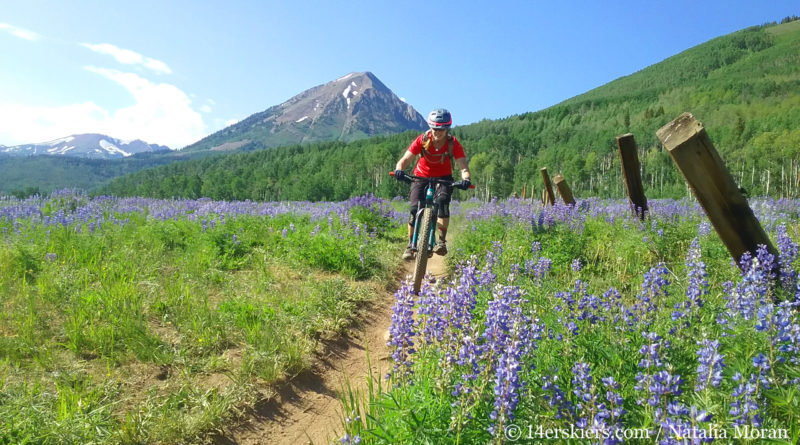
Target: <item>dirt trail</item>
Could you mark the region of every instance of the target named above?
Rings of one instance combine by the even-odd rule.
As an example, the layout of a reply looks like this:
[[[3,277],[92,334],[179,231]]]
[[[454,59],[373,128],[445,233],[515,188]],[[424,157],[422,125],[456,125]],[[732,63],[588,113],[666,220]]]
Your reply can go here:
[[[370,373],[367,364],[367,349],[369,354],[373,375],[383,377],[391,366],[390,350],[387,346],[387,331],[390,325],[394,295],[388,292],[381,295],[365,310],[359,324],[353,327],[349,334],[325,345],[325,352],[314,361],[313,368],[277,388],[274,396],[258,403],[249,418],[225,435],[216,438],[215,443],[221,445],[235,444],[240,445],[297,445],[308,444],[319,445],[337,442],[343,433],[340,401],[338,395],[347,380],[350,386],[362,394],[366,393],[366,378]],[[446,265],[443,257],[435,255],[428,261],[428,272],[437,277],[443,277],[446,273]],[[405,267],[406,274],[413,274],[413,262],[406,262]]]

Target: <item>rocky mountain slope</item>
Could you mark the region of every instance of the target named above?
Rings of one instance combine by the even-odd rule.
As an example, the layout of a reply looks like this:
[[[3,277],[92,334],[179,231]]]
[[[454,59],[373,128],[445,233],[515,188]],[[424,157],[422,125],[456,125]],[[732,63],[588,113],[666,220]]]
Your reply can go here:
[[[283,103],[269,108],[221,130],[184,149],[189,150],[246,150],[302,143],[334,140],[349,141],[385,134],[398,133],[410,130],[423,130],[427,128],[425,120],[415,109],[397,96],[371,72],[349,73],[338,79],[302,92]]]

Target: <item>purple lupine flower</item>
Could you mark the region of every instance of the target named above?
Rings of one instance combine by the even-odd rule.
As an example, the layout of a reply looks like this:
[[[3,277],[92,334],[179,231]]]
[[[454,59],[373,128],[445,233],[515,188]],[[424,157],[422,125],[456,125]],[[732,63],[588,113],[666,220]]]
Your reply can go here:
[[[639,350],[639,353],[645,357],[638,364],[639,367],[649,369],[662,367],[663,363],[660,358],[659,352],[662,346],[661,342],[662,338],[653,332],[643,332],[642,336],[647,340],[647,344],[643,345]]]
[[[552,269],[552,262],[549,258],[541,257],[535,260],[530,260],[526,261],[525,266],[525,270],[526,274],[530,275],[540,284],[545,275]]]
[[[483,364],[484,354],[486,350],[485,346],[480,343],[481,338],[478,332],[472,327],[471,330],[462,337],[462,342],[459,348],[459,353],[457,363],[460,366],[465,366],[466,372],[461,376],[466,384],[477,380],[479,376],[485,367]],[[457,396],[464,392],[470,392],[470,388],[466,388],[462,385],[457,388],[452,395]]]
[[[725,289],[726,311],[717,318],[718,323],[732,329],[731,321],[742,320],[748,321],[755,319],[759,305],[766,304],[768,297],[772,279],[772,255],[767,252],[766,247],[760,245],[758,251],[758,255],[754,258],[747,251],[742,256],[740,261],[741,279],[735,284],[728,282],[722,284]]]
[[[686,300],[682,303],[677,303],[672,314],[672,320],[678,320],[688,318],[692,313],[696,313],[698,309],[702,308],[704,304],[704,298],[708,293],[708,282],[705,263],[701,260],[701,254],[699,242],[699,238],[695,237],[690,246],[685,263],[687,268],[688,282],[686,293]],[[685,320],[684,327],[689,326],[689,320]]]
[[[800,326],[793,321],[795,312],[797,309],[798,303],[783,301],[776,308],[773,304],[769,304],[762,306],[758,309],[755,330],[767,333],[771,345],[770,352],[770,364],[774,366],[775,363],[783,363],[788,360],[791,363],[798,363],[798,358],[797,354],[799,346],[798,341],[797,332],[800,331]]]
[[[399,379],[399,384],[410,381],[413,362],[412,356],[415,350],[414,338],[415,334],[414,307],[414,297],[413,286],[406,281],[396,293],[396,301],[393,307],[393,312],[389,330],[390,338],[387,345],[394,348],[392,355],[394,363],[392,372],[387,375],[387,379],[394,375]]]
[[[691,425],[681,418],[690,412],[682,403],[675,401],[667,403],[666,413],[661,407],[656,410],[661,412],[656,417],[662,419],[659,421],[663,433],[663,437],[659,442],[660,445],[684,445],[686,442],[686,436],[688,436]]]
[[[632,309],[637,319],[644,323],[647,328],[653,321],[652,319],[660,305],[668,296],[668,287],[670,283],[667,278],[669,271],[664,263],[659,263],[657,266],[652,268],[644,274],[644,279],[641,286],[641,293],[637,296],[638,300]]]
[[[799,249],[798,244],[794,243],[788,235],[785,224],[780,224],[777,228],[777,242],[779,253],[780,276],[783,289],[788,292],[792,292],[797,287],[797,273],[792,265],[797,258]]]
[[[761,417],[759,413],[759,406],[758,402],[759,392],[758,378],[755,374],[751,374],[750,379],[745,381],[741,373],[737,372],[732,378],[734,382],[742,382],[731,392],[734,400],[731,404],[731,408],[728,413],[734,417],[733,424],[738,426],[751,425],[755,427],[761,427]]]
[[[680,387],[683,381],[679,375],[674,375],[665,370],[663,370],[656,373],[653,377],[650,389],[651,392],[660,399],[664,396],[675,395],[679,395],[683,393]]]
[[[496,275],[494,272],[494,267],[498,260],[498,258],[502,253],[502,245],[498,242],[494,240],[492,250],[487,251],[485,259],[485,264],[480,277],[481,288],[486,290],[490,289],[496,280]]]
[[[532,256],[534,259],[538,257],[540,252],[541,252],[541,243],[538,241],[534,241],[531,246]]]
[[[583,269],[582,268],[581,262],[579,258],[575,258],[574,260],[573,258],[571,265],[571,269],[575,272],[579,272]]]
[[[548,402],[549,406],[556,408],[555,419],[567,418],[573,418],[575,414],[575,409],[572,403],[567,398],[565,394],[561,389],[557,382],[558,374],[554,373],[553,375],[544,375],[542,378],[543,382],[542,389],[545,393],[543,398]]]
[[[697,225],[697,232],[699,237],[704,237],[710,233],[711,231],[711,226],[709,222],[708,221],[704,221]]]
[[[642,392],[642,398],[638,399],[638,403],[642,404],[646,401],[650,406],[659,407],[664,403],[669,401],[670,396],[681,395],[680,385],[684,382],[679,375],[674,375],[665,370],[658,370],[665,365],[661,360],[660,353],[661,346],[668,347],[668,343],[661,343],[662,338],[653,332],[641,333],[648,342],[638,350],[644,357],[639,363],[639,368],[644,368],[645,372],[640,372],[635,376],[636,384],[633,388]],[[665,413],[657,407],[655,420],[663,422]]]
[[[699,392],[706,388],[710,385],[716,388],[718,388],[722,379],[722,368],[725,366],[724,361],[725,356],[719,353],[719,341],[715,340],[711,341],[706,339],[697,343],[702,346],[697,352],[699,363],[697,370],[698,375],[695,390]]]
[[[741,383],[733,390],[732,395],[734,400],[731,404],[731,408],[728,413],[735,418],[733,423],[740,426],[749,425],[756,427],[761,427],[760,403],[764,400],[761,389],[769,389],[770,383],[766,373],[769,369],[769,365],[766,358],[763,354],[759,354],[752,358],[753,367],[756,368],[757,373],[751,373],[749,379],[745,382],[741,373],[737,372],[733,377],[733,381]]]
[[[582,362],[577,362],[572,369],[573,377],[572,382],[576,403],[575,403],[577,419],[575,425],[582,429],[591,428],[595,428],[595,416],[597,408],[597,402],[596,389],[592,381],[593,380],[588,363]]]
[[[494,395],[495,395],[494,409],[490,414],[490,418],[495,424],[490,427],[489,432],[494,434],[498,431],[502,431],[502,427],[506,424],[506,420],[514,420],[514,411],[519,401],[519,391],[523,384],[519,378],[519,373],[521,369],[521,353],[519,341],[511,341],[509,349],[498,357],[495,375]]]
[[[703,297],[708,294],[709,283],[705,265],[701,258],[701,254],[699,238],[694,238],[690,246],[686,260],[686,264],[688,271],[689,284],[686,293],[687,299],[693,307],[702,308],[704,304]]]
[[[361,443],[361,439],[360,435],[351,436],[348,432],[340,439],[340,442],[344,445],[357,445]]]
[[[614,433],[625,429],[621,419],[627,412],[623,407],[624,401],[623,397],[616,391],[621,387],[612,376],[600,379],[607,389],[605,397],[607,403],[601,403],[598,407],[599,409],[596,417],[605,424],[605,430],[611,430],[609,436],[603,443],[607,445],[622,443],[616,437],[623,437]]]
[[[474,398],[480,396],[473,392],[474,387],[486,367],[485,363],[486,359],[485,354],[486,348],[482,337],[477,328],[472,322],[478,288],[480,286],[479,277],[480,273],[477,269],[476,264],[477,260],[473,257],[468,261],[457,266],[458,285],[451,299],[453,307],[451,322],[452,332],[457,335],[446,343],[452,348],[456,348],[455,357],[450,357],[451,349],[446,352],[448,362],[454,360],[456,364],[463,367],[464,371],[461,375],[462,382],[456,384],[452,394],[456,399],[454,406],[468,407],[472,405]],[[467,417],[472,416],[467,411]]]
[[[523,385],[519,378],[522,356],[532,349],[530,345],[532,341],[531,328],[533,326],[528,317],[523,314],[521,306],[522,292],[517,286],[504,286],[495,290],[494,297],[490,302],[486,311],[485,331],[483,336],[486,341],[488,357],[496,357],[494,365],[495,375],[494,395],[495,393],[494,409],[489,417],[493,422],[489,428],[490,433],[494,435],[501,433],[506,422],[514,419],[514,411],[519,401],[519,393]]]

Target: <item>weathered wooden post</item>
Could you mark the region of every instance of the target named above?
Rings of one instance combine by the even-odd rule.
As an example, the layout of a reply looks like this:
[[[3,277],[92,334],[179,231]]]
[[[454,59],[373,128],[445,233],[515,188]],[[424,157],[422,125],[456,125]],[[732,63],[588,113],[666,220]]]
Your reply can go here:
[[[623,135],[616,137],[625,186],[632,207],[634,211],[640,219],[644,220],[648,210],[646,197],[644,195],[640,172],[640,165],[638,157],[637,148],[633,133],[628,133]]]
[[[568,184],[564,178],[561,174],[555,174],[553,181],[564,203],[568,205],[575,205],[575,200]]]
[[[723,242],[737,263],[745,252],[751,252],[754,256],[758,246],[764,244],[777,260],[778,254],[714,147],[702,125],[689,113],[683,113],[677,118],[657,131],[657,136],[686,180]]]
[[[542,167],[541,171],[544,183],[544,194],[545,196],[543,204],[548,205],[555,205],[555,198],[554,193],[552,189],[552,185],[546,167]]]

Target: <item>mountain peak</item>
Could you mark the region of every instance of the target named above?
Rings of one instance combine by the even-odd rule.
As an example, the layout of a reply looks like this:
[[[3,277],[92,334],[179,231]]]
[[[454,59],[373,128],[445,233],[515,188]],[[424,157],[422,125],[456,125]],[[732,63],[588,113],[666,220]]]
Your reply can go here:
[[[59,155],[75,157],[104,159],[128,157],[138,153],[169,150],[168,147],[155,144],[149,144],[138,139],[131,141],[125,141],[100,134],[88,133],[86,134],[75,134],[65,137],[49,141],[8,147],[0,146],[0,153],[16,156]]]
[[[316,86],[298,94],[285,102],[253,115],[186,148],[190,150],[229,150],[242,148],[262,148],[311,142],[336,140],[349,141],[384,134],[398,133],[409,130],[423,131],[426,127],[424,118],[411,106],[398,97],[370,71],[349,73],[325,84]]]

